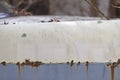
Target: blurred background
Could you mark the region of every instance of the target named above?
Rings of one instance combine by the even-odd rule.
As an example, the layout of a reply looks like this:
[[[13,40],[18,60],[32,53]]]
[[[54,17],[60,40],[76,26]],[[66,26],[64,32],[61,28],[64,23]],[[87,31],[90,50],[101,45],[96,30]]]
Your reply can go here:
[[[77,16],[94,17],[100,17],[100,16],[99,12],[94,9],[93,7],[97,8],[99,10],[103,13],[104,13],[104,15],[109,17],[112,18],[119,18],[120,16],[120,0],[88,0],[91,4],[92,2],[92,7],[89,3],[88,4],[86,0],[0,0],[0,16],[1,14],[4,18],[4,16],[19,15],[49,15],[61,16],[62,15],[73,16]]]

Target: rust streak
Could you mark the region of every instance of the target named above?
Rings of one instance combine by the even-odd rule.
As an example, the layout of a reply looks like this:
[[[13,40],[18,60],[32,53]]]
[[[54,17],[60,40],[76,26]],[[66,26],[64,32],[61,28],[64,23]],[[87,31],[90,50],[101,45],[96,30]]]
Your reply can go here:
[[[86,80],[88,80],[88,69],[89,63],[90,62],[86,61]]]
[[[34,62],[33,62],[28,59],[25,60],[25,61],[21,63],[19,62],[16,63],[16,64],[18,67],[18,80],[20,80],[21,68],[22,67],[26,66],[25,65],[29,66],[36,67],[36,80],[38,80],[38,67],[42,64],[44,63],[38,61]]]
[[[112,64],[111,69],[111,80],[114,80],[114,66]]]
[[[107,67],[111,68],[110,69],[110,74],[111,80],[114,80],[114,69],[116,65],[115,61],[114,63],[107,63]]]
[[[115,73],[114,70],[120,63],[120,59],[119,58],[117,62],[113,62],[110,66],[111,72],[111,80],[114,80]]]
[[[111,80],[114,80],[115,75],[115,71],[113,70],[120,64],[120,60],[119,58],[117,62],[109,63],[105,64],[110,68],[110,72]]]
[[[114,80],[114,74],[115,76],[114,70],[117,65],[117,63],[115,62],[113,63],[112,63],[110,67],[111,71],[111,80]]]
[[[72,67],[74,65],[74,61],[73,59],[70,63],[70,67]]]
[[[21,69],[20,64],[20,62],[16,63],[16,64],[18,67],[18,80],[20,80],[20,75],[21,71],[20,67]]]

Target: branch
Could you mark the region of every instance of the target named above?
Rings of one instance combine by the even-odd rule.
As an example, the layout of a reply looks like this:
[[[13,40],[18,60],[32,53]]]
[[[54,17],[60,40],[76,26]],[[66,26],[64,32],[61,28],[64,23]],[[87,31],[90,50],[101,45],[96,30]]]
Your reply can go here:
[[[93,3],[87,0],[85,0],[95,11],[99,13],[99,15],[104,17],[104,18],[108,20],[111,19],[103,14],[105,13],[103,13],[95,7]]]
[[[28,4],[24,9],[26,10],[30,8],[31,6],[32,5],[38,1],[36,0],[35,0],[31,2],[28,2]]]
[[[15,9],[16,9],[25,1],[23,0],[22,0],[18,2],[19,3],[15,5]]]

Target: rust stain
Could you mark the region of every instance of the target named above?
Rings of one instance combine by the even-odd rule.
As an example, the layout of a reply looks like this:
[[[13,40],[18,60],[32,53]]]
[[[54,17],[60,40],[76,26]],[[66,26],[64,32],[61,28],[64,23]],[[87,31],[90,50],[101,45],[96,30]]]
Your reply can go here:
[[[114,67],[115,69],[114,64],[111,64],[110,68],[111,70],[111,80],[114,80]]]
[[[42,64],[44,63],[37,61],[33,62],[28,59],[25,60],[25,61],[21,63],[19,62],[16,63],[16,64],[18,67],[18,80],[20,80],[21,68],[22,67],[26,66],[25,65],[29,66],[36,67],[36,80],[38,80],[38,67]]]
[[[112,63],[106,63],[106,64],[108,68],[111,64]]]
[[[88,80],[88,69],[89,63],[90,62],[86,61],[86,80]]]
[[[16,64],[18,67],[18,80],[20,80],[20,75],[21,71],[20,67],[21,69],[20,64],[20,62],[16,63]]]
[[[74,65],[74,61],[73,59],[70,63],[70,67],[72,67]]]
[[[116,63],[115,62],[113,63],[107,63],[107,67],[111,68],[110,69],[110,72],[111,80],[114,80],[114,70]]]
[[[113,62],[110,67],[111,69],[111,80],[114,80],[114,75],[115,77],[114,69],[120,64],[120,60],[119,58],[117,62]]]
[[[118,60],[115,67],[117,67],[120,63],[120,59],[118,59]]]
[[[38,61],[33,62],[28,59],[26,59],[24,63],[23,61],[21,64],[23,66],[28,65],[26,66],[38,67],[42,64],[44,64],[42,62]]]
[[[69,62],[66,63],[69,64]]]
[[[6,62],[4,61],[0,63],[4,66],[6,66]]]
[[[43,64],[42,62],[38,61],[30,61],[30,59],[26,59],[25,61],[21,63],[19,62],[16,63],[16,64],[18,67],[18,80],[20,80],[21,71],[21,67],[24,67],[25,65],[29,66],[36,67],[36,80],[38,80],[38,67]],[[115,75],[115,71],[114,71],[116,67],[118,67],[119,64],[120,66],[120,60],[119,58],[117,62],[109,63],[106,64],[110,69],[111,80],[114,80]],[[87,60],[85,64],[86,68],[86,80],[88,80],[88,75],[89,63]],[[71,62],[67,62],[67,64],[71,65],[69,66],[71,67],[75,64],[73,59],[72,61],[71,59]],[[4,61],[0,63],[4,66],[6,66],[7,63]],[[80,65],[80,62],[78,62],[76,63],[77,67]]]
[[[119,58],[117,62],[109,63],[108,62],[107,66],[110,67],[111,75],[111,80],[114,80],[115,75],[115,71],[113,70],[120,64],[120,60]]]
[[[77,65],[78,67],[80,64],[80,62],[78,62]]]

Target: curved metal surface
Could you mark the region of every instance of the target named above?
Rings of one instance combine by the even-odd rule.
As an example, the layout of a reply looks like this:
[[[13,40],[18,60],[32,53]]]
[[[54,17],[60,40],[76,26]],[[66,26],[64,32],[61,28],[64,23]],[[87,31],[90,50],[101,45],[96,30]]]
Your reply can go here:
[[[57,80],[109,80],[120,80],[119,73],[120,75],[120,53],[120,20],[100,20],[76,21],[72,22],[70,21],[46,23],[38,23],[40,22],[35,23],[28,20],[28,22],[24,22],[19,20],[17,20],[21,22],[12,22],[12,20],[6,21],[5,19],[4,23],[0,23],[0,63],[1,61],[0,68],[0,79],[3,80]]]
[[[27,23],[5,24],[1,24],[0,27],[0,61],[12,62],[14,63],[18,62],[22,62],[27,59],[29,59],[32,61],[40,61],[46,63],[51,63],[49,62],[56,63],[65,63],[68,61],[74,60],[74,62],[87,62],[85,61],[94,62],[107,62],[111,61],[112,62],[117,61],[120,57],[120,30],[120,20],[108,20],[110,21],[104,20],[96,20],[94,21],[82,21],[66,22],[62,22],[42,23]]]

